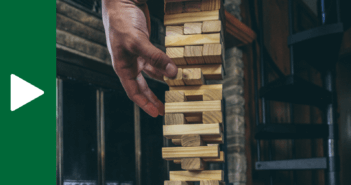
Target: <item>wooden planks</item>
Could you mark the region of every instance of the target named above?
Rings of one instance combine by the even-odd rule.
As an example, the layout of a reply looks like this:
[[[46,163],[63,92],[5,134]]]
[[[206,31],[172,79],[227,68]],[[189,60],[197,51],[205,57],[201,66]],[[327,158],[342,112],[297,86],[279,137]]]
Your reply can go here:
[[[169,15],[165,15],[164,18],[164,25],[167,26],[172,25],[176,25],[193,22],[199,22],[213,20],[220,20],[220,15],[219,10],[215,10],[213,11],[196,12],[188,13],[175,14]]]
[[[203,170],[205,169],[205,165],[204,161],[200,158],[184,158],[182,159],[181,160],[181,168],[185,170]]]
[[[222,29],[222,25],[220,20],[215,20],[213,21],[204,21],[202,25],[202,33],[217,33],[221,32]]]
[[[207,85],[195,86],[191,86],[175,87],[169,87],[170,90],[183,91],[186,93],[186,91],[204,90],[207,89],[218,89],[222,90],[222,84],[214,84],[212,85]]]
[[[204,44],[203,49],[203,58],[206,64],[221,63],[222,63],[222,44]]]
[[[184,68],[183,71],[182,77],[185,84],[188,85],[202,85],[204,84],[204,80],[203,75],[201,69],[202,68]]]
[[[169,2],[171,3],[167,3],[165,6],[165,14],[174,14],[181,13],[183,12],[183,8],[184,6],[182,2]]]
[[[204,34],[188,35],[168,36],[165,37],[165,45],[166,47],[175,46],[184,46],[210,44],[220,44],[220,33],[215,33],[211,34]]]
[[[223,119],[222,114],[223,116],[222,112],[218,111],[215,111],[211,112],[203,112],[202,115],[202,121],[204,124],[211,123],[223,123]]]
[[[165,103],[165,113],[192,113],[197,112],[216,111],[222,111],[221,101],[219,100],[216,100],[212,101],[204,101],[184,102],[179,102]]]
[[[206,170],[202,171],[170,171],[169,177],[171,181],[181,180],[182,181],[192,181],[211,180],[216,180],[223,181],[223,171],[221,170]]]
[[[184,34],[183,30],[184,32],[184,27],[182,26],[166,26],[166,36],[171,36],[182,35]]]
[[[182,135],[180,139],[181,145],[181,146],[185,147],[202,146],[204,145],[204,142],[202,140],[200,135],[198,134],[194,134],[190,135]]]
[[[185,35],[190,34],[201,34],[202,32],[202,23],[185,23],[184,26],[184,33]]]
[[[169,47],[167,48],[166,49],[166,55],[171,58],[173,62],[177,65],[185,65],[187,64],[185,59],[184,56],[184,49],[186,48],[182,47]]]
[[[182,135],[194,134],[203,135],[207,135],[220,136],[221,132],[220,126],[217,122],[216,124],[194,124],[174,125],[163,125],[163,136],[169,139],[179,139],[183,136]]]
[[[205,162],[218,162],[220,163],[225,162],[225,158],[224,153],[223,151],[220,151],[220,157],[218,158],[203,158],[201,159]],[[181,163],[181,159],[172,159],[174,163],[179,163],[179,164]]]
[[[203,56],[203,46],[185,46],[184,53],[184,57],[188,65],[189,64],[204,64],[205,62]]]
[[[221,8],[221,0],[202,0],[201,9],[203,11],[218,10]]]
[[[201,182],[200,180],[200,185],[225,185],[225,182],[220,181],[216,180],[202,180]]]
[[[175,79],[171,79],[165,76],[164,77],[164,81],[170,86],[181,86],[185,85],[182,79],[182,69],[180,68],[178,68],[178,72],[176,77]]]
[[[165,94],[165,102],[185,102],[187,100],[184,92],[178,91],[166,91]]]
[[[175,159],[182,158],[195,157],[214,158],[218,158],[219,156],[219,147],[217,146],[199,146],[197,147],[163,147],[162,150],[162,158],[165,159]]]
[[[185,124],[187,123],[185,118],[184,114],[180,113],[178,114],[165,114],[165,125],[180,125]]]
[[[223,69],[221,64],[210,64],[206,65],[182,65],[177,67],[180,68],[201,68],[202,73],[205,79],[208,80],[222,80],[223,78]]]
[[[223,141],[223,137],[222,135],[220,136],[202,136],[202,140],[207,143],[218,143],[222,144],[224,140]]]

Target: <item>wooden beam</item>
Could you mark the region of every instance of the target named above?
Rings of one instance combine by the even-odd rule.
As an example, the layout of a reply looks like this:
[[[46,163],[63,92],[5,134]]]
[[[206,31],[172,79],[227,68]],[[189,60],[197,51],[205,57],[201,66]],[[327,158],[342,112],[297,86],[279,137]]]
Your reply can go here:
[[[223,181],[224,177],[223,176],[223,171],[221,170],[206,170],[202,171],[170,171],[169,177],[171,181],[179,180],[186,181],[192,181],[211,180],[216,180]]]
[[[225,182],[216,180],[202,180],[201,182],[200,180],[200,185],[225,185]]]
[[[165,4],[166,8],[165,6],[165,14],[178,14],[183,12],[184,4],[181,2],[173,2]]]
[[[222,151],[220,151],[220,157],[218,158],[202,158],[204,162],[216,162],[220,163],[225,162],[224,152]],[[179,164],[181,163],[181,159],[171,159],[169,160],[173,160],[174,163]]]
[[[196,12],[188,13],[175,14],[169,15],[165,15],[164,18],[164,25],[166,26],[173,25],[177,25],[192,22],[199,22],[213,20],[220,20],[220,17],[219,10],[215,10],[213,11]]]
[[[181,145],[184,147],[189,147],[200,146],[204,146],[204,142],[202,140],[200,135],[198,134],[193,134],[191,135],[182,135],[180,139],[181,141]]]
[[[182,79],[182,69],[180,68],[178,68],[178,72],[176,77],[175,79],[171,79],[165,76],[164,77],[164,81],[170,86],[181,86],[185,85]]]
[[[185,102],[181,102],[165,103],[165,113],[194,113],[199,112],[218,111],[222,111],[222,107],[221,102],[220,100],[215,100],[213,101],[203,101]]]
[[[201,10],[204,11],[219,10],[221,7],[221,0],[202,0],[202,3]]]
[[[176,114],[165,114],[164,118],[165,120],[165,125],[180,125],[187,124],[186,120],[184,116],[184,114],[180,113]]]
[[[193,183],[192,182],[180,181],[164,181],[164,185],[193,185]]]
[[[222,29],[222,27],[221,20],[216,20],[212,21],[204,21],[202,25],[202,33],[220,33]]]
[[[181,168],[185,170],[203,170],[205,169],[205,165],[204,161],[200,158],[182,158],[181,161]]]
[[[186,97],[184,92],[180,91],[166,91],[165,94],[165,102],[183,102],[187,101]]]
[[[202,23],[185,23],[184,26],[184,35],[199,34],[203,33],[202,32]]]
[[[184,35],[184,26],[166,26],[166,36],[171,36]]]
[[[194,124],[174,125],[163,125],[163,135],[168,139],[179,139],[183,136],[182,135],[194,134],[203,135],[207,135],[220,136],[221,132],[220,126],[219,123],[215,123],[217,124]]]
[[[168,88],[172,91],[173,90],[180,91],[184,91],[186,94],[186,91],[202,90],[207,89],[218,89],[222,90],[222,84],[215,84],[211,85],[207,85],[195,86],[190,86],[176,87],[172,87]]]
[[[186,68],[181,71],[183,71],[182,75],[183,81],[186,85],[203,85],[204,83],[204,78],[202,72],[201,73],[201,68]]]
[[[219,136],[202,136],[202,140],[207,143],[218,143],[223,144],[223,135]]]
[[[222,63],[222,54],[223,56],[222,49],[222,44],[204,44],[203,49],[203,57],[206,64],[221,63]]]
[[[200,1],[192,1],[190,2],[184,2],[184,4],[183,13],[194,12],[200,12],[201,10],[202,2]]]
[[[222,112],[218,111],[214,111],[210,112],[203,112],[202,115],[202,120],[204,124],[211,123],[223,123],[223,119],[222,114],[223,116]]]
[[[165,45],[166,47],[177,46],[185,46],[194,45],[213,44],[220,44],[220,33],[214,33],[212,34],[205,34],[187,35],[167,36],[165,38]]]
[[[162,150],[162,158],[165,159],[171,159],[186,158],[193,157],[212,158],[218,158],[219,156],[219,147],[217,146],[200,146],[198,147],[163,147]]]
[[[187,63],[184,57],[184,47],[168,47],[167,49],[166,47],[166,52],[167,56],[171,58],[173,62],[177,65],[187,65]]]
[[[185,46],[184,53],[184,57],[188,65],[189,64],[204,64],[203,52],[203,46]]]
[[[210,64],[208,65],[182,65],[177,67],[180,68],[201,68],[202,73],[205,79],[208,80],[222,80],[223,78],[223,74],[222,65],[220,64]]]

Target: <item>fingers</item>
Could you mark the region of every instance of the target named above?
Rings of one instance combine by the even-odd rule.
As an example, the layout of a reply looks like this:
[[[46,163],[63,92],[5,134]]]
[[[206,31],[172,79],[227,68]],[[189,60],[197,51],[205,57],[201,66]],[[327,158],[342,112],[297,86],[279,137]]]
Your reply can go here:
[[[161,74],[170,78],[175,78],[178,72],[177,67],[171,59],[163,52],[159,49],[157,48],[153,45],[148,40],[146,41],[140,42],[137,48],[136,48],[139,55],[145,59],[147,63],[148,63],[155,68],[159,70]]]
[[[146,74],[155,79],[162,81],[164,81],[162,73],[158,70],[152,66],[148,63],[146,63],[144,67],[144,70],[143,70]]]

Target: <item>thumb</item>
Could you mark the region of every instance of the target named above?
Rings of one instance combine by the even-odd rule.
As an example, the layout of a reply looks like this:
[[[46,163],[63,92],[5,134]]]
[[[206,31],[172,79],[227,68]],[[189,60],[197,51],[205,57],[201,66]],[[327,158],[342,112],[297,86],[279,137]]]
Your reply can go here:
[[[165,76],[171,78],[175,78],[177,74],[178,70],[177,67],[171,59],[162,51],[154,46],[149,40],[145,40],[145,41],[140,43],[138,46],[138,53],[141,57],[145,59],[145,61],[155,68]]]

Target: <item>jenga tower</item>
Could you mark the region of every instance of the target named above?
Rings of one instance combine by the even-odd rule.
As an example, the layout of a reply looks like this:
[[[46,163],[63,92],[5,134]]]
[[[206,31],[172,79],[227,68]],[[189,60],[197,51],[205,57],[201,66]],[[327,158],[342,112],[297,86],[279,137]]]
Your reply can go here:
[[[165,12],[164,23],[166,27],[166,36],[165,41],[166,53],[174,62],[178,67],[178,76],[174,79],[165,78],[166,83],[170,86],[170,90],[166,92],[165,99],[165,124],[163,127],[163,133],[164,137],[171,139],[174,144],[182,146],[176,147],[166,147],[162,148],[162,155],[163,159],[172,161],[176,163],[180,163],[183,171],[171,171],[169,175],[170,179],[164,182],[165,185],[184,185],[199,181],[201,185],[216,185],[223,184],[223,177],[224,175],[222,170],[206,170],[206,162],[224,162],[224,154],[219,148],[219,144],[223,143],[222,92],[222,84],[208,85],[204,85],[204,80],[218,80],[222,79],[222,62],[224,61],[223,24],[223,13],[221,0],[165,0]]]

